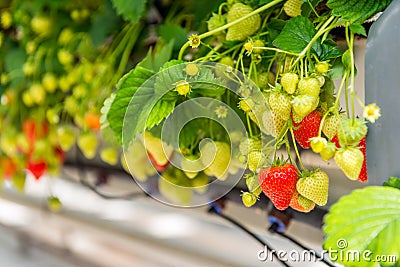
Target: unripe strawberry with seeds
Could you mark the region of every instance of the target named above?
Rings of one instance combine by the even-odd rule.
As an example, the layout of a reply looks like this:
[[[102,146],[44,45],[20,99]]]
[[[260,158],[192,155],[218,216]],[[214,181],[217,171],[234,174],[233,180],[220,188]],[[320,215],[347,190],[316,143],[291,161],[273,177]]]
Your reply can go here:
[[[323,125],[322,131],[328,138],[330,141],[336,135],[338,130],[338,126],[341,120],[342,119],[340,115],[333,115],[326,117],[326,118]]]
[[[263,159],[263,155],[262,155],[261,151],[253,150],[254,151],[250,151],[248,157],[248,166],[250,170],[250,171],[254,172],[264,163]]]
[[[310,113],[316,108],[315,103],[319,100],[318,97],[307,95],[299,95],[295,97],[294,97],[292,101],[291,101],[294,114],[295,113],[300,117],[304,117],[308,115]]]
[[[258,75],[258,86],[262,89],[267,87],[269,83],[270,84],[274,84],[275,82],[275,75],[271,72],[263,72]]]
[[[201,159],[204,166],[208,166],[207,170],[208,169],[212,175],[219,179],[223,180],[227,178],[228,170],[230,162],[231,153],[231,149],[229,144],[222,142],[216,141],[218,142],[208,142],[200,148],[201,155]],[[215,144],[215,149],[214,147]]]
[[[252,35],[257,32],[261,25],[261,18],[259,14],[256,14],[228,28],[227,34],[225,39],[229,41],[232,40],[237,40],[242,41],[246,39]],[[237,3],[232,6],[228,12],[227,17],[227,22],[230,23],[247,15],[251,13],[254,10],[249,6],[241,3]]]
[[[298,175],[296,167],[294,165],[286,163],[287,164],[280,164],[261,170],[258,177],[259,183],[264,193],[272,202],[276,208],[280,210],[284,210],[289,207],[292,197],[296,189],[296,184],[298,179]]]
[[[322,150],[326,148],[327,144],[327,140],[325,138],[321,137],[313,137],[308,141],[310,141],[310,145],[312,150],[316,153],[320,153]]]
[[[260,48],[256,48],[259,47],[264,47],[265,45],[265,43],[261,40],[257,39],[259,40],[255,40],[253,43],[252,53],[257,54],[261,54],[264,50]]]
[[[293,195],[290,203],[290,207],[295,210],[306,213],[309,212],[314,209],[315,205],[315,203],[311,200],[299,194],[297,190],[296,190]]]
[[[325,161],[327,161],[331,159],[335,154],[336,152],[336,148],[335,144],[331,142],[327,142],[325,147],[324,147],[320,153],[321,158]]]
[[[100,152],[100,157],[102,160],[103,161],[111,165],[116,165],[118,161],[118,150],[113,147],[106,147],[108,148],[103,148]]]
[[[247,207],[251,207],[252,206],[256,203],[257,199],[257,196],[254,194],[250,192],[243,192],[242,195],[241,194],[243,204]]]
[[[323,74],[328,72],[329,68],[329,63],[328,63],[325,61],[321,62],[318,62],[316,66],[316,71],[320,73],[324,73]]]
[[[271,108],[276,114],[280,116],[281,119],[286,121],[290,118],[291,110],[292,107],[290,98],[288,95],[278,92],[273,92],[269,95],[268,102]]]
[[[262,125],[261,130],[262,130],[267,134],[272,135],[270,136],[276,137],[279,135],[286,124],[286,121],[282,119],[279,115],[272,111],[271,112],[267,111],[263,113],[262,120]]]
[[[299,78],[297,74],[288,72],[289,73],[284,73],[281,78],[281,84],[284,90],[289,94],[294,94],[294,93],[296,90],[299,80]]]
[[[80,149],[84,155],[87,159],[92,159],[95,157],[97,149],[98,144],[98,140],[96,135],[92,132],[84,132],[86,133],[81,133],[77,140],[77,144]]]
[[[251,173],[245,176],[246,182],[247,187],[249,191],[257,196],[259,196],[262,191],[262,190],[258,181],[258,175],[253,173]]]
[[[360,149],[353,147],[346,147],[338,149],[338,150],[335,154],[334,158],[335,162],[339,168],[343,171],[348,178],[352,180],[357,180],[361,172],[362,167],[364,159],[364,156]]]
[[[317,137],[318,135],[320,125],[321,121],[321,115],[319,111],[315,110],[305,117],[301,122],[297,124],[297,123],[293,122],[293,125],[295,129],[293,129],[294,136],[296,140],[300,145],[301,147],[306,148],[310,148],[310,138]]]
[[[318,80],[318,79],[311,77],[301,78],[298,84],[298,93],[301,95],[308,95],[318,97],[320,92],[320,83]]]
[[[359,118],[347,118],[349,119],[345,119],[341,120],[341,122],[338,127],[338,134],[339,142],[342,144],[350,145],[354,144],[358,144],[358,143],[362,138],[366,136],[368,129],[367,125],[366,125],[365,121]]]
[[[358,180],[362,182],[366,182],[368,180],[367,165],[366,148],[366,137],[362,138],[358,145],[360,150],[363,154],[363,162],[361,170],[359,175],[357,179]]]
[[[299,0],[287,0],[284,5],[283,8],[283,9],[288,16],[292,17],[296,17],[301,15],[301,11],[302,11],[301,7],[303,3],[303,1]]]
[[[329,179],[328,175],[324,172],[320,170],[311,172],[310,174],[305,174],[306,176],[299,179],[297,182],[296,188],[299,193],[306,198],[314,202],[320,206],[324,206],[327,202],[328,197]]]

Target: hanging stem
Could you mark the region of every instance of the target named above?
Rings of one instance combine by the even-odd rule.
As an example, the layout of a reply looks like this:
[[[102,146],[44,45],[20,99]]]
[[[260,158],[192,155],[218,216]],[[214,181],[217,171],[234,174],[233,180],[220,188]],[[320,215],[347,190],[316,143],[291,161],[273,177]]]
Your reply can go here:
[[[262,12],[279,3],[283,1],[284,0],[275,0],[265,5],[238,19],[226,24],[211,31],[206,32],[198,36],[200,40],[213,35],[226,29],[227,29],[232,26],[237,24],[242,21],[252,16]],[[179,60],[183,59],[183,54],[185,50],[189,47],[190,43],[188,40],[181,48],[179,52],[178,59]]]

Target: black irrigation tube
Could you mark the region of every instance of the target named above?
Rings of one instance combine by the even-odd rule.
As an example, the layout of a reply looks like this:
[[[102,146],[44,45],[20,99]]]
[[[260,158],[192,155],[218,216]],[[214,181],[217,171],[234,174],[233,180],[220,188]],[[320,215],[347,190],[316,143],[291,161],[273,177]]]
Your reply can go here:
[[[238,227],[256,240],[261,244],[269,251],[272,253],[272,254],[283,266],[290,267],[287,263],[281,260],[276,253],[275,249],[271,249],[271,246],[251,231],[249,230],[243,225],[234,219],[228,216],[223,214],[219,209],[213,206],[212,205],[208,212],[215,214]]]

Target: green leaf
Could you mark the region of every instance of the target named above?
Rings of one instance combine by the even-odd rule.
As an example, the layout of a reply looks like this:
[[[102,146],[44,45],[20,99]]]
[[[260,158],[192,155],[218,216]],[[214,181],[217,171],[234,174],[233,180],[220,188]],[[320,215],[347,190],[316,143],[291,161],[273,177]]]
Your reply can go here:
[[[169,42],[174,41],[174,50],[177,50],[187,41],[188,35],[187,31],[185,29],[178,25],[170,24],[163,24],[158,28],[158,32],[159,36],[163,38],[166,42]]]
[[[350,30],[356,34],[357,34],[367,37],[367,34],[365,28],[359,23],[354,23],[350,25]]]
[[[381,11],[385,9],[391,2],[391,0],[347,0],[328,0],[327,5],[332,10],[332,14],[336,16],[340,16],[344,20],[350,21],[352,23],[356,22],[363,23],[367,19],[376,13]]]
[[[303,50],[310,42],[315,35],[316,31],[311,21],[305,17],[299,16],[289,20],[284,27],[282,31],[278,37],[272,43],[279,48],[286,51],[300,54]],[[320,42],[315,42],[312,47],[311,52],[318,55],[322,52],[322,48]]]
[[[112,0],[114,8],[116,9],[118,14],[122,16],[124,20],[131,22],[136,22],[138,21],[145,10],[147,0]]]
[[[400,178],[394,177],[390,177],[388,181],[383,183],[384,186],[388,186],[393,187],[399,189],[400,189]]]
[[[167,44],[161,43],[163,42],[158,42],[154,50],[154,51],[150,48],[146,56],[146,57],[137,65],[142,67],[153,71],[156,72],[171,58],[174,45],[174,41],[172,40]]]
[[[284,20],[273,18],[272,18],[268,24],[267,27],[269,34],[270,35],[268,35],[271,41],[275,39],[280,34],[284,27],[286,23],[286,21]]]
[[[146,128],[149,129],[157,125],[165,119],[174,110],[176,101],[165,101],[161,99],[160,99],[153,108],[150,113],[146,123]]]
[[[189,79],[189,81],[192,87],[192,92],[199,95],[213,97],[221,96],[225,91],[224,83],[219,78],[215,78],[214,74],[210,68],[200,68],[200,70],[199,75],[193,77],[193,78]]]
[[[91,27],[89,31],[90,38],[91,38],[93,43],[96,47],[103,43],[107,36],[115,30],[117,30],[120,24],[120,17],[116,13],[112,7],[111,2],[107,1],[104,4],[104,8],[100,9],[102,12],[96,12],[93,18],[91,19],[92,21]]]
[[[122,134],[124,123],[125,115],[132,98],[135,94],[135,105],[137,102],[139,107],[138,108],[140,112],[140,106],[144,106],[147,102],[153,95],[153,88],[151,88],[145,93],[142,89],[141,92],[136,96],[139,87],[148,79],[155,73],[147,69],[138,66],[122,77],[117,85],[118,90],[116,94],[115,98],[111,105],[107,114],[107,120],[111,128],[114,132],[119,142],[122,143]],[[136,122],[137,118],[134,119]],[[138,102],[139,98],[140,100],[138,104]]]
[[[329,212],[324,219],[325,223],[324,230],[326,237],[324,244],[324,248],[329,251],[337,251],[333,256],[338,256],[335,260],[347,266],[376,266],[375,256],[382,256],[395,255],[397,264],[400,257],[400,190],[390,187],[371,186],[363,189],[355,190],[349,195],[343,197],[335,204],[331,207]],[[360,260],[352,261],[351,257],[344,257],[355,251],[360,254]],[[384,262],[385,266],[395,265],[396,262]],[[368,255],[371,260],[369,263],[363,255]]]

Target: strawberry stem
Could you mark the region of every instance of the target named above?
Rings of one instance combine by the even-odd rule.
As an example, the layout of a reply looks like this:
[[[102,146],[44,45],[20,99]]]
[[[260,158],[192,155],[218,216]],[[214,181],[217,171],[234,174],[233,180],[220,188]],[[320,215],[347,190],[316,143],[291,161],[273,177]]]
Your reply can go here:
[[[290,127],[290,131],[292,139],[293,144],[297,158],[298,158],[300,165],[303,171],[304,170],[306,169],[303,164],[301,159],[300,154],[297,147],[296,141],[294,135],[293,129],[294,128]]]

